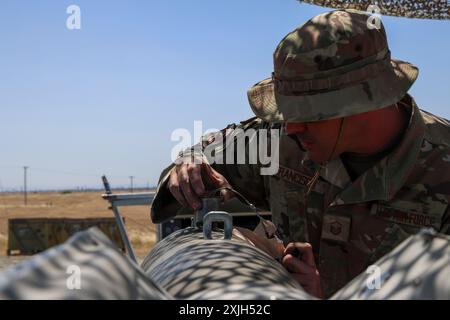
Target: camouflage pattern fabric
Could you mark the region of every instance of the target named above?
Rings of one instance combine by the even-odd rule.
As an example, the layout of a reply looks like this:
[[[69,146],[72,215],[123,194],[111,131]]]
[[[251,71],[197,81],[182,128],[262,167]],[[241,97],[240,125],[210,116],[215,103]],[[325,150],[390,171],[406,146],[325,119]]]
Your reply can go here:
[[[376,4],[378,5],[381,14],[386,15],[412,18],[431,19],[441,20],[450,19],[450,5],[448,0],[437,0],[433,1],[427,0],[398,0],[394,1],[390,0],[380,0],[376,1],[368,0],[299,0],[297,1],[325,7],[340,9],[353,9],[366,11],[369,5]]]
[[[340,290],[329,299],[336,300],[414,300],[450,300],[450,283],[448,279],[450,272],[450,237],[436,233],[431,229],[423,229],[417,234],[410,237],[375,264],[379,269],[371,267]],[[379,282],[377,283],[376,275],[379,275]]]
[[[410,235],[417,233],[423,227],[431,227],[440,232],[450,234],[450,217],[448,205],[450,197],[450,122],[421,110],[408,94],[400,103],[409,108],[411,115],[409,126],[400,144],[388,155],[352,183],[340,158],[335,159],[329,163],[309,197],[305,199],[306,185],[313,175],[317,167],[290,137],[281,134],[279,154],[279,172],[272,176],[260,176],[260,164],[212,164],[213,168],[226,177],[232,186],[261,209],[270,210],[280,236],[286,244],[293,241],[307,241],[312,244],[318,268],[321,275],[326,296],[331,295],[370,265],[389,252]],[[170,218],[180,212],[180,206],[172,196],[166,186],[170,167],[162,175],[152,209],[152,219],[159,222]],[[216,134],[231,136],[244,133],[251,129],[263,129],[280,130],[280,125],[267,123],[259,119],[254,118]],[[217,154],[226,152],[230,145],[224,146],[220,142],[215,150]],[[203,146],[214,146],[214,136],[210,135]]]
[[[248,90],[248,97],[251,108],[257,117],[269,122],[310,122],[345,117],[383,108],[394,104],[404,97],[418,76],[418,69],[410,63],[391,58],[384,27],[380,20],[379,27],[369,28],[370,15],[364,13],[350,10],[338,10],[317,15],[298,28],[289,33],[278,45],[274,54],[274,71],[271,78],[259,82]]]
[[[430,227],[442,233],[450,233],[450,218],[448,204],[450,197],[450,122],[420,110],[407,92],[417,77],[418,69],[409,63],[391,59],[383,24],[374,29],[367,26],[369,15],[352,10],[338,10],[318,15],[290,33],[281,41],[274,54],[274,72],[271,78],[262,81],[251,88],[248,93],[249,102],[258,119],[254,118],[205,137],[202,144],[192,149],[191,153],[204,153],[213,168],[226,177],[232,186],[261,209],[270,210],[280,238],[285,242],[306,241],[312,244],[317,265],[320,272],[326,296],[331,295],[371,264],[390,251],[410,235],[416,233],[423,227]],[[306,197],[307,185],[317,171],[318,165],[308,158],[308,154],[300,149],[294,140],[281,134],[279,149],[279,169],[276,175],[260,175],[261,164],[250,164],[250,143],[246,144],[246,164],[214,164],[212,157],[222,155],[226,162],[227,156],[238,157],[236,142],[247,136],[250,141],[260,138],[261,129],[280,130],[280,121],[307,122],[344,117],[387,107],[396,103],[403,106],[410,114],[410,122],[401,142],[385,157],[353,182],[339,157],[329,161],[311,193]],[[160,222],[176,215],[180,208],[166,187],[171,166],[163,172],[153,204],[151,214],[154,222]]]
[[[211,240],[204,239],[201,229],[195,228],[188,228],[172,233],[157,244],[141,264],[148,277],[174,297],[178,299],[205,300],[203,299],[222,300],[309,300],[315,299],[305,292],[301,287],[275,259],[245,240],[234,235],[231,240],[224,240],[223,232],[213,231]]]
[[[0,299],[23,300],[163,300],[174,299],[146,276],[140,268],[120,251],[111,240],[96,227],[84,231],[78,232],[63,244],[56,246],[41,253],[28,260],[8,269],[0,274]]]

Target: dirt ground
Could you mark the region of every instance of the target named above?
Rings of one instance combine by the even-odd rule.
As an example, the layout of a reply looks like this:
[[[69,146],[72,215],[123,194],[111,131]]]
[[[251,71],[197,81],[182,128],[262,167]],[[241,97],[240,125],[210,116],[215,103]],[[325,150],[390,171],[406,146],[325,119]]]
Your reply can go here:
[[[109,204],[101,198],[102,192],[47,192],[45,193],[29,193],[26,207],[24,204],[23,194],[15,193],[11,194],[5,193],[0,193],[0,270],[28,258],[26,257],[6,257],[8,229],[8,219],[15,218],[85,218],[114,217],[112,211],[108,209]],[[120,211],[125,218],[127,231],[137,255],[141,257],[145,255],[154,245],[156,241],[156,229],[149,216],[150,208],[143,206],[136,206],[132,207],[121,207]]]

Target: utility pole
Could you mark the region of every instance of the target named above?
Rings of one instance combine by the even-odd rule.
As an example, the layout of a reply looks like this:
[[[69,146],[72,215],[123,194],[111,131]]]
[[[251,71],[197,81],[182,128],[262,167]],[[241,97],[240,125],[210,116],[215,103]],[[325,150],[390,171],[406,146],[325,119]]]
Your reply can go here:
[[[25,166],[23,167],[24,171],[24,204],[26,207],[27,203],[27,169],[29,168],[28,166]]]
[[[133,182],[134,176],[129,176],[131,184],[130,183],[130,188],[132,194],[133,192]]]

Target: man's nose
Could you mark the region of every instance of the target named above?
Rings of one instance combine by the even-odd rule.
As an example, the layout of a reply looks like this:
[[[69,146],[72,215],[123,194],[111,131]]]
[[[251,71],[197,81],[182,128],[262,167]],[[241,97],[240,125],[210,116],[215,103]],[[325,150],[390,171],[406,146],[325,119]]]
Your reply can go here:
[[[287,135],[296,134],[302,134],[307,131],[307,127],[305,123],[286,123],[285,126],[285,130]]]

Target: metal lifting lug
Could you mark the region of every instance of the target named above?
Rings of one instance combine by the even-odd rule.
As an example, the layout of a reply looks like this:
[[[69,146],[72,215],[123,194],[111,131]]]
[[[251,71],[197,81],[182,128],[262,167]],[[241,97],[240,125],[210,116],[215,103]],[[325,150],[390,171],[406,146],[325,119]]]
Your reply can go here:
[[[208,213],[203,217],[203,234],[205,239],[212,239],[212,222],[224,221],[224,240],[230,240],[232,236],[233,224],[233,220],[232,216],[228,213],[224,211],[212,211]]]
[[[205,198],[201,199],[202,201],[202,208],[196,211],[195,210],[194,216],[192,222],[192,227],[197,228],[201,228],[203,223],[203,219],[206,214],[212,211],[217,211],[219,207],[221,199],[222,198],[216,197],[212,197],[210,198]]]

